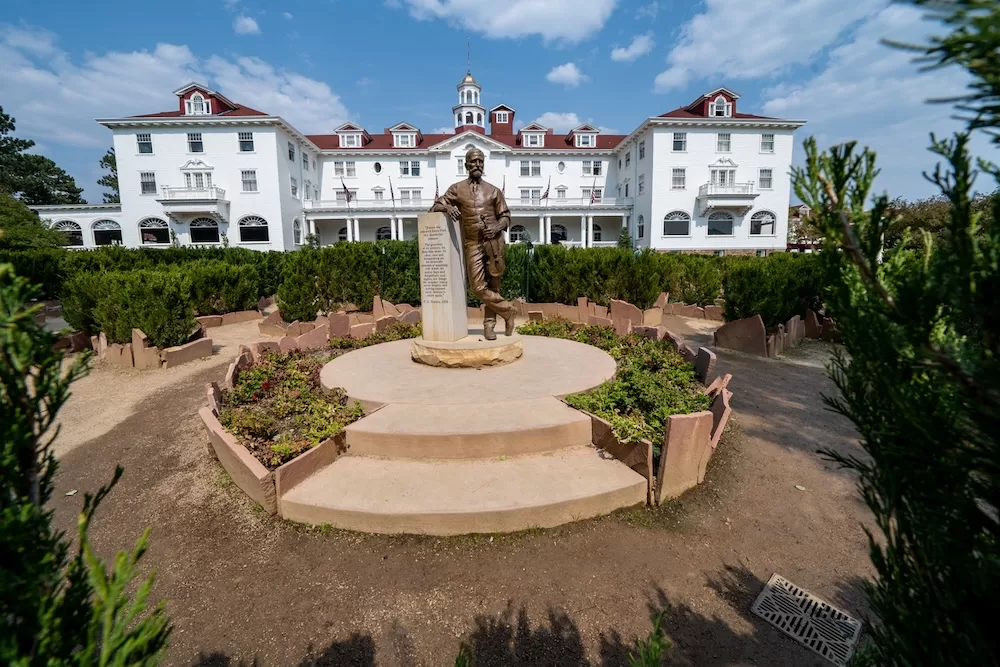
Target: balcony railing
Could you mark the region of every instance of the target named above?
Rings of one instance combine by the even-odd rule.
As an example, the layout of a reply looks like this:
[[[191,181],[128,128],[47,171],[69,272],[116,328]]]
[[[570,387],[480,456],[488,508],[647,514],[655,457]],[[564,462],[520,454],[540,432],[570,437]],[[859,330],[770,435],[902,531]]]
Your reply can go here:
[[[433,202],[432,199],[396,199],[395,205],[392,200],[388,199],[352,199],[349,203],[345,199],[323,200],[305,200],[305,209],[332,209],[355,210],[391,209],[394,207],[400,210],[428,210]]]
[[[305,200],[305,209],[335,209],[364,211],[369,210],[428,210],[434,202],[432,197],[416,199],[396,199],[395,204],[389,199],[353,199],[348,203],[345,199],[325,200]],[[508,206],[513,209],[535,208],[546,209],[571,208],[592,208],[631,207],[633,200],[629,198],[617,198],[611,197],[597,198],[592,205],[590,197],[574,198],[551,198],[544,200],[537,198],[522,198],[507,197]]]
[[[631,207],[633,202],[633,198],[621,198],[609,197],[597,198],[591,203],[591,197],[571,198],[563,198],[553,197],[543,200],[539,198],[516,198],[509,195],[506,199],[508,204],[512,208],[528,208],[532,207],[549,208],[560,208],[601,207]]]
[[[161,187],[162,199],[171,200],[200,200],[225,199],[225,190],[219,187],[213,186],[199,188],[187,187]]]
[[[708,183],[700,186],[699,191],[699,197],[714,196],[751,195],[755,193],[755,185],[752,181],[745,183],[720,184],[712,183]]]

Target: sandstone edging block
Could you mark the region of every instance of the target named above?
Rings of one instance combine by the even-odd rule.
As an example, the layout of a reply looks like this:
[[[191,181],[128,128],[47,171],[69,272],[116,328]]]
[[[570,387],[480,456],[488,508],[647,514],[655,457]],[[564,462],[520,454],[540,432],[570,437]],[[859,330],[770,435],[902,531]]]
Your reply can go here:
[[[308,477],[336,461],[339,456],[347,451],[346,438],[346,431],[342,432],[326,440],[275,469],[272,474],[278,501],[279,516],[281,512],[281,498],[285,493]]]
[[[212,356],[213,352],[213,341],[209,338],[202,338],[180,346],[167,348],[162,351],[163,364],[164,368],[170,368],[202,358]]]
[[[715,346],[744,352],[761,356],[768,356],[767,337],[765,326],[760,314],[749,318],[728,322],[715,331],[714,336]]]
[[[255,457],[230,434],[224,430],[219,421],[208,406],[199,409],[199,414],[206,429],[209,441],[219,461],[235,484],[272,516],[277,514],[277,502],[275,486],[270,473]]]
[[[678,497],[686,491],[698,485],[702,461],[712,451],[710,446],[713,421],[713,413],[708,411],[682,415],[672,415],[668,419],[664,435],[655,501],[659,505],[666,499]]]

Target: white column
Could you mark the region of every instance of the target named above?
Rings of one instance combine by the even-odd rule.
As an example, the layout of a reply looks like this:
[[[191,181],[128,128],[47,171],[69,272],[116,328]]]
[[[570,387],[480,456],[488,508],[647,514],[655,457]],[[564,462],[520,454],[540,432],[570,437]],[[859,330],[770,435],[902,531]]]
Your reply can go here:
[[[587,247],[593,247],[594,241],[594,233],[593,226],[594,224],[593,215],[587,215]]]
[[[345,220],[347,232],[347,242],[353,242],[354,240],[353,228],[352,223],[350,217]],[[338,237],[339,235],[339,229],[338,231]]]
[[[308,219],[308,224],[309,234],[315,236],[316,234],[316,226],[315,221],[314,219],[310,219],[309,221]]]
[[[539,215],[539,226],[538,243],[542,244],[546,244],[548,241],[545,232],[545,219],[544,215]]]
[[[505,242],[509,244],[510,240],[510,236],[509,227],[503,231],[504,238]]]
[[[580,229],[581,247],[590,247],[590,243],[588,241],[588,237],[586,229],[586,223],[587,217],[582,215],[580,219]]]
[[[552,235],[552,221],[551,216],[546,215],[545,218],[545,233],[546,243],[551,243]]]
[[[622,221],[621,225],[623,229],[627,229],[628,225],[628,218],[627,214],[623,213],[621,217]]]
[[[390,222],[390,238],[393,240],[397,240],[396,221],[395,216],[390,216],[389,220]]]
[[[353,221],[354,235],[354,240],[359,242],[360,238],[360,231],[359,218],[355,217]]]

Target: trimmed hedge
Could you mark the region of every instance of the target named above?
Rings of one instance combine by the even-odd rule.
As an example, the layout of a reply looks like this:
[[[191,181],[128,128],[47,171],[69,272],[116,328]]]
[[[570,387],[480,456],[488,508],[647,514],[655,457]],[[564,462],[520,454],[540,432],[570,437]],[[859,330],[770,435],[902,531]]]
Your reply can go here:
[[[728,321],[760,315],[769,329],[785,322],[795,315],[805,316],[807,310],[817,311],[822,307],[823,271],[818,254],[775,253],[762,260],[756,257],[732,258],[728,261],[723,283],[725,298],[724,317]]]
[[[385,241],[374,243],[344,243],[286,253],[253,251],[241,248],[203,248],[129,249],[116,247],[85,251],[50,249],[0,252],[0,262],[11,261],[17,272],[42,285],[47,298],[61,297],[70,310],[68,321],[76,328],[92,327],[93,290],[81,276],[132,270],[176,270],[191,276],[190,301],[197,314],[214,314],[252,308],[257,298],[277,293],[286,320],[313,320],[317,311],[331,310],[346,302],[370,311],[375,293],[394,303],[420,304],[418,243],[414,241]],[[529,250],[523,243],[507,247],[507,270],[501,284],[501,293],[508,299],[522,298],[535,302],[575,303],[579,295],[606,306],[613,298],[628,301],[643,309],[651,306],[661,291],[669,293],[672,300],[704,306],[725,295],[727,320],[761,314],[769,328],[821,305],[822,276],[817,256],[775,253],[764,258],[661,253],[620,248],[579,249],[556,245],[538,245]],[[479,305],[470,292],[469,305]]]

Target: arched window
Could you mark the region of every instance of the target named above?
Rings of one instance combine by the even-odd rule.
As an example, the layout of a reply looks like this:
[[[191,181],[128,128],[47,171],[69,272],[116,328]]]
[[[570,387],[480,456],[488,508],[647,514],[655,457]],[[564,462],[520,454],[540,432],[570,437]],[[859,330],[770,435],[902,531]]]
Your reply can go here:
[[[560,243],[568,239],[566,227],[560,224],[553,224],[551,227],[550,243],[555,244]]]
[[[241,218],[238,223],[240,238],[240,242],[244,243],[263,242],[269,242],[269,230],[267,221],[259,216],[252,215]]]
[[[708,235],[727,236],[733,236],[733,231],[734,219],[732,214],[722,211],[718,211],[711,214],[708,219]]]
[[[750,235],[756,235],[771,236],[775,234],[775,227],[776,217],[771,211],[758,211],[751,216]]]
[[[592,237],[594,242],[602,242],[602,228],[597,224],[593,224],[593,230]]]
[[[461,125],[462,123],[462,117],[461,113],[457,113],[459,114],[456,114],[456,123],[457,125]]]
[[[713,111],[712,115],[716,117],[725,117],[729,116],[729,104],[725,98],[721,95],[715,99]]]
[[[387,240],[391,240],[391,230],[389,226],[382,226],[377,229],[376,234],[376,240],[379,241]]]
[[[638,240],[644,238],[644,229],[645,231],[644,217],[641,215],[639,215],[637,223],[637,227],[636,236]]]
[[[200,93],[196,93],[188,100],[187,109],[187,113],[193,115],[205,114],[207,105],[205,98]]]
[[[142,244],[166,244],[170,243],[170,236],[167,222],[159,218],[151,217],[142,220],[139,224],[140,239]]]
[[[474,117],[472,112],[467,112],[466,115],[466,123],[469,124],[473,124],[474,120]]]
[[[510,227],[509,234],[509,239],[511,243],[517,243],[526,241],[528,238],[527,229],[522,225],[518,224]]]
[[[673,211],[664,216],[663,233],[664,236],[688,236],[690,233],[690,226],[691,218],[688,213],[681,211]]]
[[[338,232],[338,241],[348,241],[348,231],[346,226],[341,228]]]
[[[293,220],[293,240],[294,244],[299,245],[303,245],[302,229],[300,221],[297,218]]]
[[[195,218],[189,225],[191,243],[220,243],[220,237],[218,224],[216,220],[209,218]]]
[[[108,245],[122,245],[122,237],[121,228],[118,222],[111,220],[98,220],[92,224],[95,245],[101,246]]]
[[[478,125],[482,125],[483,123],[483,117],[481,113],[477,113],[477,123]]]
[[[53,228],[63,233],[66,237],[66,245],[72,247],[80,247],[84,245],[83,238],[82,229],[80,225],[73,221],[65,220],[54,223]]]

